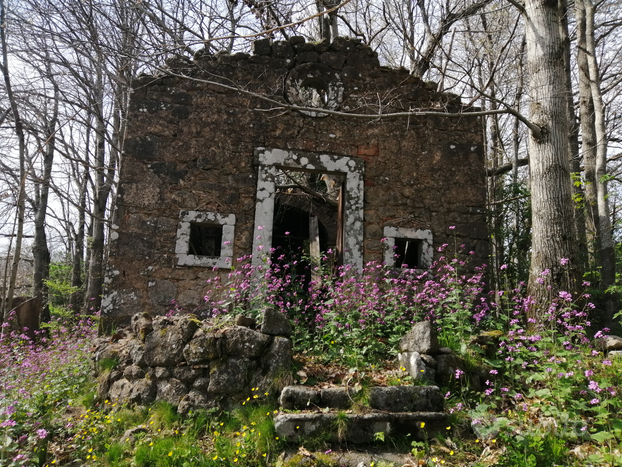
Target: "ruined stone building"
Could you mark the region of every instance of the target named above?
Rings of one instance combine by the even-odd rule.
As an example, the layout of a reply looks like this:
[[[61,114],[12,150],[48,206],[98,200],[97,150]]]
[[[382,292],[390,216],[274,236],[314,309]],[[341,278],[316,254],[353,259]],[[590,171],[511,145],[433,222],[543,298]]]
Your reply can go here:
[[[167,312],[172,300],[185,309],[200,305],[209,278],[236,265],[238,258],[251,255],[254,262],[262,262],[272,247],[298,245],[317,255],[319,251],[333,251],[337,261],[360,268],[369,261],[384,261],[389,267],[429,268],[438,246],[458,240],[482,262],[487,254],[483,137],[480,117],[470,115],[458,96],[436,92],[434,83],[425,83],[405,71],[379,66],[377,54],[355,40],[338,38],[332,43],[307,43],[299,36],[284,42],[255,41],[252,55],[198,53],[192,61],[171,63],[169,74],[139,77],[134,85],[109,248],[108,268],[102,318],[123,325],[136,311]],[[426,116],[364,117],[419,110],[465,114],[460,117]],[[306,108],[293,111],[287,104]],[[330,111],[353,114],[346,117]]]

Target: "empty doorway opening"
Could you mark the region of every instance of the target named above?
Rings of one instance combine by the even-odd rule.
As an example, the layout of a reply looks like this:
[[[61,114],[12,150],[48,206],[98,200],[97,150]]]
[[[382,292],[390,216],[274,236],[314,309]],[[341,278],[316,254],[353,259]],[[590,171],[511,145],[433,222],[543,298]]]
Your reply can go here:
[[[274,212],[272,226],[272,260],[274,264],[295,260],[300,267],[316,266],[323,262],[330,267],[341,260],[343,223],[342,195],[345,178],[344,174],[332,174],[279,168],[276,175]]]
[[[297,230],[303,242],[308,238],[310,258],[319,258],[322,252],[332,251],[339,264],[352,265],[361,271],[363,263],[363,161],[345,156],[277,149],[259,148],[255,151],[255,162],[258,168],[257,194],[255,212],[255,228],[253,240],[253,264],[257,266],[264,264],[268,252],[283,241],[273,236],[285,236],[285,232]],[[300,230],[307,227],[307,220],[302,227],[288,227],[302,216],[301,212],[307,213],[309,234],[305,234]]]

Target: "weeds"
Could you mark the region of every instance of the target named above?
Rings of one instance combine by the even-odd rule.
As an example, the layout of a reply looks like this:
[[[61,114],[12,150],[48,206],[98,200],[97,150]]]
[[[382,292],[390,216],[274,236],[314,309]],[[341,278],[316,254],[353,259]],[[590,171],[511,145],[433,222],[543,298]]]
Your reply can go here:
[[[391,270],[370,262],[361,273],[343,267],[334,274],[318,266],[314,273],[281,260],[257,269],[245,264],[224,280],[212,279],[202,312],[218,321],[239,313],[258,316],[267,305],[285,311],[295,324],[295,350],[306,355],[305,361],[338,363],[343,372],[339,382],[353,389],[354,410],[366,410],[371,369],[395,355],[399,340],[417,320],[427,319],[436,324],[442,345],[451,348],[469,363],[466,373],[457,370],[449,387],[444,389],[451,422],[442,436],[428,437],[427,427],[418,427],[425,438],[408,446],[419,465],[477,465],[530,466],[603,464],[622,465],[622,403],[618,396],[622,382],[622,360],[595,347],[589,334],[591,305],[589,295],[574,297],[564,291],[552,299],[540,322],[529,319],[530,298],[525,296],[522,284],[494,295],[486,292],[482,269],[467,274],[465,260],[443,256],[448,245],[441,246],[439,260],[430,271]],[[284,446],[274,430],[275,399],[254,393],[236,410],[230,412],[196,411],[182,417],[173,406],[161,402],[144,409],[122,407],[110,401],[97,403],[88,365],[88,350],[94,331],[93,323],[83,321],[71,327],[57,320],[35,343],[15,333],[0,337],[0,464],[10,466],[48,466],[69,463],[98,466],[273,466]],[[385,377],[388,385],[415,384],[400,370]],[[348,417],[341,413],[335,423],[338,439],[346,434]],[[487,368],[483,390],[475,392],[473,375]],[[328,436],[304,441],[307,446],[325,447]],[[377,434],[378,444],[392,440],[390,433]],[[101,362],[103,370],[113,370],[115,360]],[[486,341],[485,347],[471,342],[478,335]],[[605,329],[593,337],[605,336]]]

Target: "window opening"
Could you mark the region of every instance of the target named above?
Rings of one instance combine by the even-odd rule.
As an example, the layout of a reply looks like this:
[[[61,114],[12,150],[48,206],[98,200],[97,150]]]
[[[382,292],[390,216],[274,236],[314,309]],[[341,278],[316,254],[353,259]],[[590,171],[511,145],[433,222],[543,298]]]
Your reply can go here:
[[[222,225],[194,223],[190,222],[190,237],[188,250],[188,254],[200,256],[217,257],[221,256],[222,232]]]
[[[178,226],[175,250],[178,266],[192,266],[218,268],[231,268],[233,256],[233,247],[235,236],[235,227],[236,219],[234,214],[225,214],[203,211],[188,211],[182,210],[180,214],[180,221]]]
[[[319,78],[311,77],[313,78],[308,78],[302,81],[300,85],[300,99],[310,107],[317,107],[324,108],[328,102],[328,86],[324,81]]]
[[[385,262],[385,266],[390,267],[409,269],[425,269],[431,267],[433,256],[433,238],[431,230],[424,230],[409,228],[384,226]]]
[[[395,240],[394,255],[395,261],[394,266],[397,268],[403,268],[418,269],[422,268],[422,260],[421,256],[422,250],[422,245],[423,241],[418,239],[396,238]]]
[[[319,264],[321,257],[330,251],[338,259],[337,251],[341,249],[338,234],[341,223],[339,208],[341,192],[340,188],[345,180],[344,174],[335,174],[278,168],[275,177],[275,202],[273,220],[273,234],[272,247],[283,250],[275,256],[280,257],[285,251],[289,257],[293,254],[299,257],[303,256]]]
[[[318,219],[312,213],[286,204],[276,203],[273,228],[273,239],[272,246],[275,250],[274,256],[278,257],[285,253],[290,254],[309,257],[311,253],[310,248],[313,219]],[[332,246],[329,236],[328,230],[321,221],[316,220],[317,224],[320,250],[324,252]],[[333,226],[332,230],[336,230],[336,226]]]

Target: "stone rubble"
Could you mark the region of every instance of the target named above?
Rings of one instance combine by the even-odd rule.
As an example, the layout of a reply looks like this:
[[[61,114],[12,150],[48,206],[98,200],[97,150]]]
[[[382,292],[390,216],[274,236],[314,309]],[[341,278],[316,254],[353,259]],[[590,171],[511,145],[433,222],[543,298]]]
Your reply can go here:
[[[265,310],[261,332],[237,325],[215,326],[208,320],[200,321],[193,315],[151,317],[148,313],[139,313],[132,316],[130,328],[115,334],[120,338],[100,337],[95,341],[92,358],[93,368],[98,377],[98,397],[122,403],[145,405],[157,400],[163,400],[177,406],[178,412],[185,413],[194,408],[227,407],[240,402],[251,396],[278,391],[290,381],[292,360],[291,327],[286,316],[275,310]],[[112,364],[115,368],[106,370]]]

